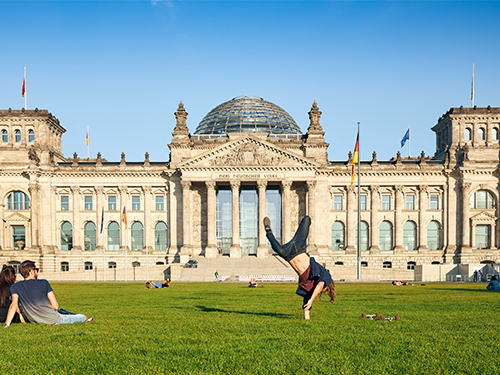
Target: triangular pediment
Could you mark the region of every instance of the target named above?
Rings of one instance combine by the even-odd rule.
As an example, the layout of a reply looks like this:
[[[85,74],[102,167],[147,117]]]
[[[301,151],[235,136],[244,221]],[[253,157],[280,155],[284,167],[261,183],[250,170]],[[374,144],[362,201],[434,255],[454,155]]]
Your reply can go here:
[[[252,136],[253,135],[247,135],[213,149],[202,154],[182,162],[179,168],[202,168],[217,169],[227,167],[270,167],[277,168],[281,167],[286,168],[295,167],[310,168],[318,168],[319,164],[281,148]]]
[[[13,224],[25,224],[29,221],[29,217],[17,212],[14,213],[10,215],[5,217],[6,222],[12,225]]]
[[[494,215],[487,212],[483,211],[471,217],[471,221],[475,224],[476,224],[487,223],[485,224],[493,223],[497,220],[496,219]]]

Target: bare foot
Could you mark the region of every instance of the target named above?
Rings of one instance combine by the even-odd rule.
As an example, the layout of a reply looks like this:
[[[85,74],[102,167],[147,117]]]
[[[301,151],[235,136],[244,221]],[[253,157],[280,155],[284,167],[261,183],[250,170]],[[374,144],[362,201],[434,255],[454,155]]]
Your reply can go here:
[[[310,310],[304,310],[304,316],[305,320],[309,320],[310,318]]]

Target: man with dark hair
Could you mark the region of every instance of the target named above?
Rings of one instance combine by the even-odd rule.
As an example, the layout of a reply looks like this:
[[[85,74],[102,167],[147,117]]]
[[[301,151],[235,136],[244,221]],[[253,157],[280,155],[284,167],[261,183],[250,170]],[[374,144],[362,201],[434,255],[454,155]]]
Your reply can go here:
[[[20,308],[23,315],[30,323],[45,324],[63,324],[83,322],[87,321],[86,315],[80,314],[61,314],[58,312],[59,306],[52,288],[47,280],[42,279],[38,279],[38,269],[35,265],[35,262],[27,260],[22,263],[19,268],[21,274],[25,280],[17,282],[11,286],[11,294],[12,302],[8,312],[4,327],[8,327],[12,320],[16,311],[16,307],[20,305]]]
[[[500,286],[499,281],[498,281],[496,276],[494,275],[492,275],[489,283],[487,286],[487,290],[492,291],[498,291],[500,290]]]
[[[279,244],[272,232],[270,218],[264,217],[264,227],[266,231],[266,235],[274,251],[288,262],[297,273],[299,277],[298,287],[296,293],[303,297],[303,304],[304,316],[306,320],[310,319],[310,312],[314,299],[321,293],[328,293],[330,297],[330,302],[333,303],[336,296],[336,288],[329,271],[316,262],[314,258],[309,256],[306,252],[306,243],[311,223],[310,216],[305,216],[302,220],[294,236],[291,241],[283,245]]]

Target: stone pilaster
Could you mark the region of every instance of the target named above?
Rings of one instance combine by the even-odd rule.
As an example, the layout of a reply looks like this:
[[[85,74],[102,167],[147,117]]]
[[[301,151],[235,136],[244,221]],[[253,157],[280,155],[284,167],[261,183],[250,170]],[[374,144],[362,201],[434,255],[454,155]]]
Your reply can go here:
[[[403,242],[403,215],[402,215],[404,207],[403,194],[403,186],[395,186],[395,223],[394,227],[395,235],[395,242],[394,253],[404,253]]]
[[[29,183],[29,188],[31,197],[30,201],[31,213],[31,247],[38,248],[40,244],[40,225],[39,227],[40,222],[39,218],[40,212],[40,184],[32,182],[34,183]]]
[[[81,190],[79,186],[72,186],[71,188],[73,196],[72,195],[73,217],[73,221],[72,225],[73,231],[73,250],[77,250],[81,251],[83,242],[82,235],[82,227],[80,219],[80,212],[82,200],[81,199]]]
[[[0,226],[1,224],[0,231],[0,250],[3,250],[5,247],[5,242],[4,244],[5,239],[4,234],[5,234],[4,215],[4,207],[6,206],[2,203],[0,203]]]
[[[144,196],[144,245],[148,252],[151,252],[154,248],[154,241],[153,232],[154,232],[153,228],[154,222],[151,221],[151,214],[152,208],[151,210],[152,200],[152,186],[143,186],[142,188]]]
[[[315,230],[318,226],[318,223],[315,222],[316,217],[315,213],[316,201],[316,185],[317,185],[316,181],[307,181],[308,197],[308,214],[311,218],[312,223],[309,232],[308,240],[307,251],[312,254],[317,254],[316,235]]]
[[[60,203],[58,200],[57,187],[53,186],[50,189],[50,194],[51,208],[50,215],[51,219],[52,227],[50,238],[50,242],[54,250],[60,250],[60,239],[57,233],[60,233],[59,222],[57,221],[57,217],[56,213],[60,208]]]
[[[462,238],[461,253],[468,253],[471,251],[470,240],[470,228],[469,221],[470,223],[469,216],[470,209],[469,194],[469,190],[471,186],[471,183],[462,181],[461,187],[462,203]]]
[[[345,250],[347,254],[356,254],[356,235],[357,213],[355,210],[357,203],[355,196],[355,186],[347,186],[347,203],[346,201],[347,214],[346,239]]]
[[[258,239],[257,258],[265,258],[268,254],[268,250],[266,242],[266,234],[263,223],[263,220],[266,215],[266,193],[267,181],[257,181],[258,193]]]
[[[283,193],[282,200],[282,243],[286,243],[291,240],[291,226],[290,222],[291,212],[291,204],[290,191],[292,183],[291,181],[282,181],[281,186],[282,184],[282,195]]]
[[[428,202],[427,195],[428,189],[427,185],[420,185],[419,188],[419,240],[418,253],[428,253],[427,240],[427,229],[425,224],[426,222],[426,215],[428,207]]]
[[[215,189],[216,185],[216,181],[206,181],[205,183],[207,191],[207,240],[208,244],[205,250],[205,258],[216,258],[218,254],[218,251],[216,243],[216,191]]]
[[[182,222],[183,226],[183,244],[181,248],[180,255],[180,260],[181,264],[187,262],[189,258],[192,254],[191,233],[191,212],[190,207],[191,185],[191,181],[183,180],[181,182],[182,190],[182,194],[183,218]]]
[[[120,197],[120,205],[119,209],[120,215],[120,231],[121,243],[120,250],[129,250],[128,241],[129,226],[122,222],[122,217],[123,209],[125,208],[127,213],[127,209],[126,209],[128,198],[128,188],[124,186],[119,187]]]
[[[379,186],[375,185],[371,185],[371,217],[370,222],[371,220],[370,230],[369,234],[371,235],[371,239],[370,254],[380,254],[379,240],[378,217],[378,213],[380,206],[380,201]]]
[[[240,181],[232,181],[230,182],[232,193],[232,244],[230,250],[230,257],[235,258],[240,258],[241,256],[240,234],[239,221],[239,193]]]
[[[104,227],[101,234],[101,228],[102,216],[104,204],[104,190],[103,186],[96,186],[96,243],[96,250],[102,251],[104,244],[105,231]]]

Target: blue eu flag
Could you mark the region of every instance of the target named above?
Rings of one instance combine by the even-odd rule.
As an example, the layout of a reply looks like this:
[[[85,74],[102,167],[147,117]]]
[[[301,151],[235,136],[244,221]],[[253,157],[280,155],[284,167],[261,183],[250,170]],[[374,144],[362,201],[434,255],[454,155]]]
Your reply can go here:
[[[408,129],[405,134],[402,140],[401,141],[401,146],[402,148],[405,144],[408,139],[409,141],[409,129]]]

